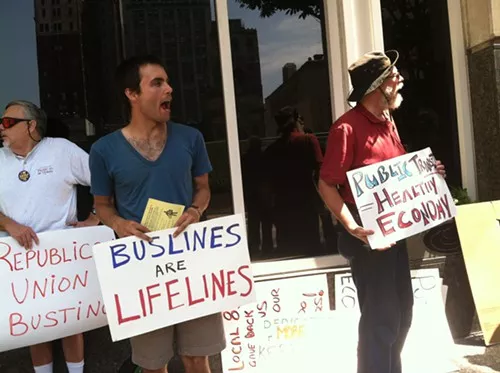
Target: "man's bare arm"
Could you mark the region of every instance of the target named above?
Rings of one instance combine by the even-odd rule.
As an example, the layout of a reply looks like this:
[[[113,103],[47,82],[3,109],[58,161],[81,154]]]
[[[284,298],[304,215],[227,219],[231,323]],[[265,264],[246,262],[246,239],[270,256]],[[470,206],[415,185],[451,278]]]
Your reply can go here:
[[[177,229],[174,233],[174,237],[177,237],[181,232],[185,230],[187,226],[191,224],[199,221],[203,213],[208,207],[210,201],[211,195],[209,184],[209,178],[207,173],[202,175],[194,178],[194,192],[192,206],[187,208],[179,219],[176,224]]]

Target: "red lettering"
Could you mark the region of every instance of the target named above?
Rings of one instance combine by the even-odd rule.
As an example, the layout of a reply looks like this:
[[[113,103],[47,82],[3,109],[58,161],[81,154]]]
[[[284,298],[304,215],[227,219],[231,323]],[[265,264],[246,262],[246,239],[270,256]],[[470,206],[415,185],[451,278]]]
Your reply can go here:
[[[88,244],[82,244],[84,245],[80,246],[79,250],[79,254],[80,258],[84,260],[91,259],[92,257],[92,255],[86,256],[84,256],[83,252],[83,248],[86,247],[90,247],[90,245]]]
[[[28,325],[22,321],[23,319],[22,315],[18,313],[13,313],[9,315],[9,323],[10,335],[13,336],[21,336],[27,333],[29,329]],[[17,333],[15,333],[14,328],[15,327],[19,325],[21,325],[24,329],[24,331]],[[14,317],[17,317],[17,321],[14,321]]]
[[[34,260],[36,258],[38,250],[30,250],[26,252],[26,268],[29,269],[30,263],[30,261]]]
[[[32,325],[33,330],[37,330],[40,325],[41,320],[41,316],[42,315],[38,314],[38,323],[37,321],[35,326],[35,317],[32,317],[31,320],[31,327]]]
[[[63,261],[64,263],[71,262],[72,260],[71,258],[67,258],[66,255],[66,251],[64,248],[62,251],[63,257]]]
[[[63,322],[64,324],[67,323],[67,311],[74,310],[75,310],[75,307],[70,307],[72,308],[66,308],[58,310],[59,312],[63,312],[64,314],[64,318]]]
[[[246,270],[250,270],[250,267],[247,265],[243,265],[238,268],[238,274],[246,281],[248,285],[248,289],[246,293],[240,293],[240,296],[245,297],[249,296],[252,292],[253,288],[253,281],[251,277],[246,275],[244,272]],[[266,302],[263,302],[261,306],[263,307],[265,305],[267,306]],[[262,308],[259,309],[259,306],[256,307],[262,312]]]
[[[166,283],[165,284],[167,292],[167,295],[169,310],[171,310],[184,306],[184,304],[181,304],[174,307],[172,302],[172,298],[180,294],[179,292],[173,293],[171,292],[170,287],[172,285],[179,282],[178,281],[177,279],[173,280],[172,280]]]
[[[51,316],[48,316],[52,314],[55,316],[56,314],[56,312],[55,311],[51,311],[46,314],[46,319],[53,322],[53,324],[45,324],[44,327],[53,327],[58,325],[58,320],[54,317],[53,319]]]
[[[78,281],[83,288],[84,288],[87,286],[88,280],[88,270],[86,270],[84,276],[84,280],[77,274],[75,277],[74,283],[73,285],[73,289],[76,289],[77,283]]]
[[[405,212],[403,211],[401,211],[398,216],[398,227],[402,229],[408,228],[409,227],[413,225],[414,224],[410,221],[405,222],[404,223],[403,218],[405,214]]]
[[[22,253],[15,253],[14,256],[14,265],[15,271],[20,271],[24,269],[21,267],[19,267],[17,266],[21,264],[21,259],[18,259],[24,254]]]
[[[56,248],[51,248],[49,251],[50,261],[51,265],[57,265],[61,263],[62,262],[62,258],[60,254],[58,253],[58,249]],[[57,259],[54,259],[55,258]],[[55,261],[56,260],[58,261]]]
[[[395,205],[399,205],[402,201],[401,202],[401,197],[399,193],[399,192],[395,191],[397,192],[393,192],[391,196],[392,196],[392,199]]]
[[[223,299],[225,296],[224,273],[224,270],[220,270],[219,273],[220,278],[219,279],[215,273],[211,273],[212,281],[212,291],[213,289],[212,296],[212,300],[216,301],[217,297],[217,288]]]
[[[2,256],[0,256],[0,260],[3,260],[8,265],[11,272],[15,269],[14,268],[12,264],[6,259],[9,255],[11,251],[11,246],[3,242],[0,242],[0,248],[0,252],[4,251],[1,248],[3,246],[5,246],[7,249],[4,255]]]
[[[386,236],[395,232],[395,230],[392,226],[388,228],[386,226],[392,223],[392,221],[390,220],[385,220],[391,217],[396,214],[394,212],[390,212],[381,216],[376,219],[378,225],[384,236]]]
[[[204,298],[200,298],[193,300],[191,286],[189,277],[186,277],[185,280],[187,289],[188,297],[188,305],[191,306],[200,303],[204,302],[205,300]]]
[[[146,287],[147,294],[148,296],[149,310],[151,315],[153,312],[152,298],[153,299],[161,296],[161,293],[157,293],[151,294],[151,289],[153,289],[160,286],[159,284],[156,284]]]
[[[130,316],[125,318],[123,316],[120,302],[118,294],[114,294],[115,305],[116,307],[118,319],[118,324],[120,325],[125,323],[139,319],[141,319],[139,315]],[[90,307],[89,305],[89,310],[88,315],[90,312]]]
[[[141,289],[138,291],[139,295],[140,303],[142,311],[143,317],[146,317],[146,312],[145,303],[144,294],[142,289]]]
[[[373,192],[375,193],[373,194],[377,204],[378,212],[379,214],[383,212],[384,212],[384,203],[389,203],[387,204],[391,207],[393,207],[393,203],[391,199],[389,194],[385,188],[382,189],[382,193],[383,193],[385,198],[383,199],[380,198],[377,192]]]
[[[25,279],[26,285],[26,290],[23,298],[20,301],[19,298],[17,296],[15,289],[14,283],[12,281],[11,283],[11,287],[12,293],[15,299],[18,304],[22,304],[26,300],[28,292],[29,280],[27,279]]]
[[[231,271],[233,270],[227,272],[227,296],[231,296],[237,294],[237,292],[233,290],[232,291],[231,285],[235,283],[235,282],[232,278],[231,280],[231,276],[235,274],[235,271]]]

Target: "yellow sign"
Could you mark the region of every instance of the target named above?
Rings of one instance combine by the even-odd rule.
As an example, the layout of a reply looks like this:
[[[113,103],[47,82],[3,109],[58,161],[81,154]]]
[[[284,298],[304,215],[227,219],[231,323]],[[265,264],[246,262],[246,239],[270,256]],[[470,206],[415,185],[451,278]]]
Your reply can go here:
[[[498,268],[500,261],[500,201],[495,201],[458,206],[457,211],[456,221],[462,249],[471,288],[480,324],[484,335],[485,345],[489,345],[500,342],[500,294],[497,289],[500,282],[500,272]]]
[[[154,231],[162,230],[174,227],[177,221],[185,210],[183,205],[174,204],[150,198],[148,202],[142,219],[141,224],[149,229],[149,230]]]

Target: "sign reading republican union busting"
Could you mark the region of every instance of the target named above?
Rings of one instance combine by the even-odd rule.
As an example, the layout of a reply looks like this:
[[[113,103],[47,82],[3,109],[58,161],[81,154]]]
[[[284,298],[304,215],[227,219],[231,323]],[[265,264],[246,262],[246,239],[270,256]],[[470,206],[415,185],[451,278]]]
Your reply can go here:
[[[0,309],[0,352],[53,340],[101,327],[107,324],[104,305],[92,256],[92,246],[96,243],[110,241],[115,237],[113,231],[105,226],[96,227],[78,228],[42,233],[38,235],[40,244],[29,251],[20,246],[15,239],[8,237],[0,237],[0,294],[2,294],[2,305]]]
[[[149,243],[133,236],[94,246],[94,255],[112,338],[114,342],[188,320],[231,309],[255,301],[254,287],[247,244],[245,222],[242,215],[234,215],[191,225],[179,237],[173,238],[174,229],[170,229],[149,233],[153,240]]]
[[[364,228],[374,230],[374,234],[368,237],[371,248],[379,248],[429,229],[442,223],[456,216],[456,208],[444,178],[436,172],[436,161],[430,148],[397,157],[386,161],[349,171],[347,175]]]

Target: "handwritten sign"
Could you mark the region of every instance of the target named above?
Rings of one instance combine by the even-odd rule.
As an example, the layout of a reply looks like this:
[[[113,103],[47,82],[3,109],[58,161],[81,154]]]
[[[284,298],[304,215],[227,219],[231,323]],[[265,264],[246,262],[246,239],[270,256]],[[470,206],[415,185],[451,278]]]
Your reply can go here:
[[[237,307],[255,300],[254,288],[247,245],[245,222],[242,215],[234,215],[191,225],[179,237],[173,238],[174,229],[148,233],[154,239],[149,243],[134,237],[130,237],[94,246],[93,252],[107,313],[112,339],[117,341],[164,327]]]
[[[259,372],[280,371],[270,369],[276,365],[283,366],[283,357],[293,349],[295,344],[305,338],[310,320],[329,311],[329,299],[326,275],[304,277],[260,282],[256,283],[257,302],[236,308],[223,313],[225,330],[228,347],[222,353],[223,372],[227,373],[236,371],[249,372]]]
[[[422,269],[412,271],[412,282],[414,299],[413,316],[412,324],[402,354],[403,372],[408,373],[433,372],[449,372],[456,371],[456,366],[453,361],[457,356],[457,351],[448,325],[444,306],[442,290],[442,280],[439,276],[438,268]],[[335,297],[336,309],[344,312],[349,309],[359,316],[359,308],[357,304],[357,292],[350,273],[335,274]],[[357,333],[357,324],[351,326],[350,333]],[[422,359],[422,349],[425,345],[425,359]],[[429,337],[429,330],[432,330],[432,338]],[[355,349],[355,345],[350,348]]]
[[[347,175],[363,225],[367,229],[374,230],[374,234],[368,237],[371,248],[382,247],[434,227],[454,217],[456,213],[456,208],[444,178],[436,172],[436,161],[429,147],[420,151],[403,155],[386,161],[349,171]]]
[[[103,226],[39,233],[40,244],[28,251],[21,247],[12,237],[0,237],[0,292],[2,296],[2,305],[0,313],[0,351],[4,351],[57,339],[107,325],[105,310],[92,257],[92,246],[97,243],[113,240],[114,234],[112,230]]]
[[[175,227],[174,226],[184,211],[184,206],[161,201],[149,197],[141,223],[142,225],[146,227],[151,231],[157,231]]]

